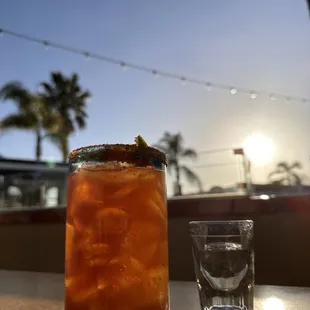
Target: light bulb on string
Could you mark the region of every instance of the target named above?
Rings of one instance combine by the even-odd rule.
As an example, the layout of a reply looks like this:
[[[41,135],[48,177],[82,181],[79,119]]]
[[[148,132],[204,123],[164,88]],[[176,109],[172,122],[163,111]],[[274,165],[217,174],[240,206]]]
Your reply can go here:
[[[273,101],[277,99],[276,98],[274,94],[270,94],[269,96],[269,100]]]
[[[48,50],[49,46],[49,45],[48,41],[44,41],[43,44],[45,50]]]
[[[140,64],[129,64],[117,59],[103,55],[98,55],[91,52],[87,52],[68,45],[64,45],[56,42],[51,42],[36,38],[26,34],[0,28],[0,36],[6,35],[30,42],[40,44],[46,49],[51,48],[69,52],[74,54],[78,54],[85,57],[85,61],[92,57],[101,61],[115,65],[119,65],[124,72],[129,68],[137,70],[141,72],[146,72],[152,74],[155,79],[161,76],[180,81],[184,85],[189,83],[192,84],[203,85],[208,92],[214,89],[212,88],[223,90],[227,92],[230,91],[231,96],[237,93],[247,94],[252,99],[256,99],[257,97],[262,95],[270,100],[279,100],[294,103],[310,103],[310,98],[304,97],[305,98],[296,97],[293,95],[276,94],[268,92],[256,92],[249,89],[231,87],[203,80],[197,79],[193,77],[181,76],[175,73],[166,71],[157,71],[157,69],[151,69]]]
[[[233,87],[233,88],[230,89],[230,93],[233,95],[235,95],[237,93],[237,89]]]
[[[120,62],[120,66],[123,72],[124,70],[124,72],[127,71],[128,67],[126,63],[124,62]]]
[[[158,79],[159,78],[159,74],[157,70],[152,70],[152,74],[154,77],[154,79]]]
[[[182,85],[185,86],[186,85],[186,81],[187,81],[185,77],[181,77],[180,80]]]
[[[212,91],[212,84],[210,83],[206,83],[205,86],[207,91],[210,91],[208,92]]]
[[[255,92],[251,92],[250,95],[251,99],[256,99],[257,98],[257,94]]]
[[[87,62],[90,58],[90,56],[89,52],[84,52],[83,55],[86,61],[87,59]]]

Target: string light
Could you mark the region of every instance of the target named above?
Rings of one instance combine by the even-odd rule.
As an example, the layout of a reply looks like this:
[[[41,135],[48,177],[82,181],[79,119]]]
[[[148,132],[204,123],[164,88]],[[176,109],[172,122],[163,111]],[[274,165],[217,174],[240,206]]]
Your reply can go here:
[[[274,94],[270,94],[269,97],[269,99],[273,101],[277,99],[276,98]]]
[[[46,51],[47,49],[48,51],[49,45],[48,41],[44,41],[43,44],[43,45]]]
[[[187,79],[184,77],[180,77],[181,84],[184,86],[186,85]]]
[[[158,74],[157,70],[153,70],[152,73],[155,79],[158,79],[159,77],[159,72]]]
[[[257,98],[257,94],[255,92],[251,92],[250,95],[251,99],[256,99]]]
[[[128,67],[126,63],[122,61],[121,60],[120,65],[123,71],[127,71]]]
[[[235,88],[231,88],[230,91],[231,94],[234,95],[237,93],[237,89]]]
[[[87,52],[84,52],[83,55],[85,59],[85,60],[89,60],[90,56],[91,55]]]
[[[249,94],[251,99],[256,99],[258,95],[267,97],[271,100],[279,99],[283,99],[288,102],[295,101],[293,102],[310,103],[310,98],[308,98],[272,93],[250,90],[238,87],[231,87],[231,86],[198,79],[166,71],[137,64],[125,62],[125,61],[99,54],[54,42],[44,40],[28,35],[24,34],[1,28],[0,29],[0,36],[5,34],[25,41],[39,43],[44,46],[44,49],[53,48],[84,56],[85,59],[93,59],[120,66],[125,71],[129,68],[151,74],[156,78],[160,76],[170,79],[176,79],[181,81],[182,85],[189,83],[197,85],[201,85],[205,87],[207,91],[211,91],[215,88],[216,89],[228,90],[233,95],[240,93]]]
[[[212,91],[212,84],[210,83],[206,83],[205,86],[207,91],[210,91],[208,92]]]

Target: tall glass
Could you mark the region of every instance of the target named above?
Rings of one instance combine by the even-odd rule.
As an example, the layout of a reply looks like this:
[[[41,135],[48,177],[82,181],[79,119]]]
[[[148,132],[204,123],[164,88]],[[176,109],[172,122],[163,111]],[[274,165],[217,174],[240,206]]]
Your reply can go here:
[[[150,147],[138,147],[134,145],[100,145],[82,148],[74,151],[70,154],[70,170],[68,188],[68,201],[66,229],[65,285],[66,289],[65,310],[168,310],[168,261],[166,193],[165,180],[165,157],[163,153]]]
[[[243,220],[241,221],[196,221],[190,222],[190,231],[192,239],[193,257],[196,276],[200,299],[201,309],[206,310],[253,310],[254,269],[253,236],[253,222],[249,220]]]

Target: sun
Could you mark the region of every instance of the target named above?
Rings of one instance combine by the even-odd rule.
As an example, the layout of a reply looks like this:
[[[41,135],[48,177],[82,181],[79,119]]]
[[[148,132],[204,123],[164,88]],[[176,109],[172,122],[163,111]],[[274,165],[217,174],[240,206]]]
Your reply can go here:
[[[265,136],[260,134],[257,134],[249,136],[244,140],[243,146],[246,154],[249,159],[253,164],[258,165],[263,165],[269,162],[272,158],[274,154],[274,144],[272,140]]]

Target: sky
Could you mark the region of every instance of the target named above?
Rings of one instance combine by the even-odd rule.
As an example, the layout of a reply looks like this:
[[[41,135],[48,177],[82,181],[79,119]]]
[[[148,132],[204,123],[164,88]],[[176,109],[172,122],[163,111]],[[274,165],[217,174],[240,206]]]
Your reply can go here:
[[[305,0],[265,0],[257,1],[237,0],[233,1],[221,0],[172,0],[168,1],[118,0],[111,1],[95,0],[86,1],[76,0],[51,1],[31,0],[1,0],[0,27],[83,49],[131,62],[219,83],[252,89],[310,98],[310,22]],[[135,136],[141,133],[150,144],[157,142],[165,130],[175,133],[179,131],[183,134],[185,145],[200,151],[242,146],[246,138],[253,135],[263,135],[273,142],[274,152],[268,163],[252,166],[252,177],[255,182],[266,182],[268,174],[279,161],[301,160],[304,168],[303,173],[309,174],[310,134],[310,105],[282,100],[269,101],[267,97],[259,96],[254,100],[245,94],[231,95],[228,90],[213,90],[209,93],[203,86],[183,85],[178,81],[159,78],[129,69],[124,72],[119,66],[108,64],[50,48],[46,50],[40,45],[23,41],[5,35],[0,38],[0,86],[11,80],[17,80],[33,91],[37,90],[40,82],[49,79],[50,71],[61,71],[66,74],[78,72],[82,87],[90,90],[93,96],[89,103],[89,118],[87,129],[70,138],[70,149],[86,145],[104,143],[132,143]],[[198,168],[209,164],[236,161],[230,152],[221,152],[210,155],[201,154],[196,162],[186,162],[201,178],[206,189],[214,185],[231,185],[241,178],[236,166]],[[34,159],[35,137],[33,133],[13,130],[0,135],[0,155],[7,157]],[[60,160],[60,152],[46,140],[43,144],[43,158]],[[0,103],[0,118],[15,111],[15,105],[10,102]],[[184,181],[187,191],[194,190]]]

